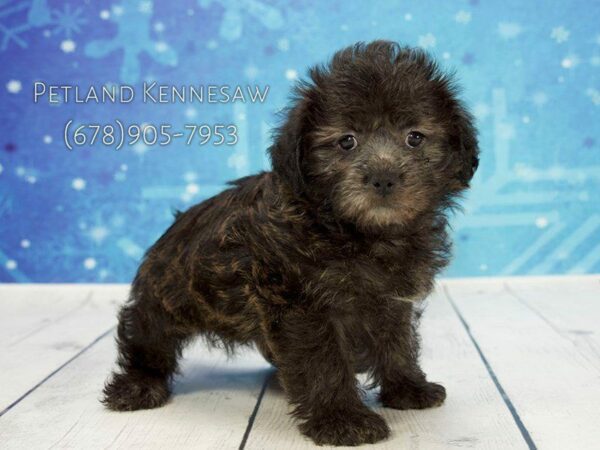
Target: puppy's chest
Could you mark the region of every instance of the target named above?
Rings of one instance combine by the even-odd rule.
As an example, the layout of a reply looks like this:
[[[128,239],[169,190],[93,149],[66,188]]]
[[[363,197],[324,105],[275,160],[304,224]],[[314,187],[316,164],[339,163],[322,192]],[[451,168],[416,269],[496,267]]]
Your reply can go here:
[[[361,306],[373,302],[377,302],[379,298],[403,298],[410,301],[420,299],[427,295],[433,283],[433,276],[427,268],[427,261],[411,258],[410,254],[401,245],[389,244],[387,245],[357,246],[342,249],[336,258],[327,259],[322,257],[313,276],[322,284],[338,291],[346,291],[349,297],[353,298],[355,303]]]
[[[264,292],[268,291],[283,298],[295,298],[304,297],[308,302],[333,303],[337,307],[366,308],[379,303],[384,299],[402,299],[413,300],[423,298],[432,284],[431,273],[423,267],[428,263],[422,259],[415,259],[410,257],[411,247],[400,241],[377,242],[373,243],[348,240],[329,240],[307,233],[306,238],[301,247],[294,251],[270,256],[258,265],[264,269],[252,272],[256,282]],[[256,278],[257,273],[265,276]]]

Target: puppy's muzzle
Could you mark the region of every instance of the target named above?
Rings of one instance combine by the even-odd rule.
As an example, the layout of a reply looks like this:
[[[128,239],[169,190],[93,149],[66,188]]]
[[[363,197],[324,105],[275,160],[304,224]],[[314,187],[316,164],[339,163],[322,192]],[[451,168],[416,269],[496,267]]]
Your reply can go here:
[[[385,197],[393,193],[398,187],[402,179],[402,175],[386,170],[384,171],[375,171],[370,173],[365,177],[365,181],[369,189],[371,189],[379,195]]]

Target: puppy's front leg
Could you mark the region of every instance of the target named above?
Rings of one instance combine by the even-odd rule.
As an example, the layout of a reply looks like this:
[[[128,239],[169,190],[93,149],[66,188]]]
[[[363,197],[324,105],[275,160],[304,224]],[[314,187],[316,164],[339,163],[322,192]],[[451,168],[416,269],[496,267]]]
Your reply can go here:
[[[401,303],[396,305],[393,313],[385,316],[385,321],[378,331],[376,343],[373,350],[375,354],[375,366],[374,371],[375,379],[381,387],[380,398],[384,406],[396,409],[421,409],[439,406],[443,403],[446,397],[446,390],[442,385],[426,381],[425,375],[419,366],[419,353],[420,341],[417,329],[418,319],[415,314],[411,303]]]
[[[341,334],[325,314],[296,311],[287,311],[272,327],[269,340],[282,385],[294,409],[293,415],[301,420],[300,430],[319,445],[357,445],[376,442],[386,438],[389,434],[389,428],[383,419],[363,404],[357,388],[357,384]]]

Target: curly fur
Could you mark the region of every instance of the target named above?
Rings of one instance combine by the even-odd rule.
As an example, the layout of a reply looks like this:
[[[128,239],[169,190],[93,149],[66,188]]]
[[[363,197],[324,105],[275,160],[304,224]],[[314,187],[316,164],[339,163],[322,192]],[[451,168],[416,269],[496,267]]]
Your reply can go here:
[[[434,277],[448,262],[450,246],[446,231],[446,212],[469,183],[477,166],[477,140],[472,118],[457,98],[455,85],[424,52],[383,41],[360,43],[336,53],[328,65],[312,68],[309,80],[299,84],[270,150],[274,170],[234,181],[232,187],[180,214],[161,238],[148,250],[133,283],[129,300],[120,312],[118,332],[119,369],[106,384],[104,402],[110,409],[125,410],[159,407],[169,399],[169,385],[183,347],[196,335],[232,350],[236,345],[254,344],[275,367],[302,432],[319,444],[352,445],[376,442],[390,435],[386,422],[363,404],[354,374],[367,371],[374,385],[381,386],[380,397],[384,406],[401,409],[439,406],[445,398],[444,387],[428,382],[419,367],[418,304],[432,289]],[[405,145],[406,134],[416,129],[427,137],[418,149]],[[339,148],[339,139],[350,132],[357,138],[358,146],[349,152]],[[382,195],[372,180],[380,176],[389,177],[390,195]]]

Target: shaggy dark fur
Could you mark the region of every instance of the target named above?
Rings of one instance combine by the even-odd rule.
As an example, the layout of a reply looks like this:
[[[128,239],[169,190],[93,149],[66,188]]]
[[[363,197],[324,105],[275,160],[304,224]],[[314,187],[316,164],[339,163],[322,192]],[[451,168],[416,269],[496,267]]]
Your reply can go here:
[[[467,188],[478,163],[477,140],[472,118],[456,97],[455,86],[422,51],[379,41],[355,45],[336,53],[329,65],[312,68],[309,81],[298,84],[294,100],[270,150],[274,171],[236,180],[231,188],[181,214],[147,254],[133,282],[130,299],[120,312],[118,332],[119,368],[104,388],[106,406],[117,411],[159,407],[169,399],[169,384],[184,345],[199,334],[230,349],[239,344],[254,344],[276,368],[302,432],[319,444],[355,445],[383,440],[390,432],[385,420],[363,404],[354,373],[366,371],[381,389],[380,398],[384,406],[400,409],[440,406],[446,397],[443,386],[428,382],[418,365],[419,339],[416,330],[418,304],[432,289],[434,277],[446,264],[450,255],[445,213],[459,193]]]

